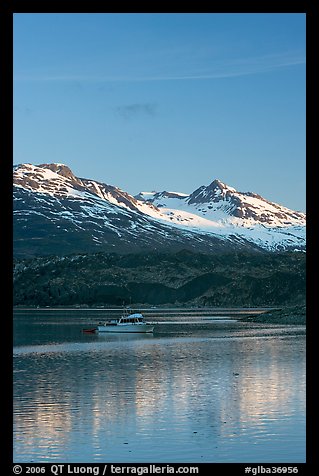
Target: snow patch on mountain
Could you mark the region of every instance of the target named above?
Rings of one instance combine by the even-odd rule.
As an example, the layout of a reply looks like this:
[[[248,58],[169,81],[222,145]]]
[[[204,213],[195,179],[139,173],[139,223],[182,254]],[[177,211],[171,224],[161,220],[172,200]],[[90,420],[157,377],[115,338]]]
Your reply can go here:
[[[15,212],[17,216],[30,216],[33,212],[56,222],[63,219],[73,223],[77,227],[85,228],[85,223],[91,224],[92,219],[97,230],[108,229],[118,236],[123,236],[123,226],[126,234],[138,236],[140,230],[149,230],[161,236],[169,236],[172,229],[180,232],[186,237],[203,241],[209,236],[228,241],[249,242],[266,250],[289,249],[301,249],[305,247],[306,237],[306,214],[294,211],[265,199],[259,195],[251,192],[240,192],[216,179],[207,186],[203,185],[190,194],[175,191],[151,192],[141,192],[134,197],[117,187],[89,179],[76,177],[68,166],[59,163],[38,165],[22,164],[15,166],[13,174],[16,190],[22,189],[33,196],[34,203],[40,204],[35,210],[23,208],[25,197],[15,193],[15,204],[20,204]],[[54,212],[55,202],[57,200],[59,212]]]

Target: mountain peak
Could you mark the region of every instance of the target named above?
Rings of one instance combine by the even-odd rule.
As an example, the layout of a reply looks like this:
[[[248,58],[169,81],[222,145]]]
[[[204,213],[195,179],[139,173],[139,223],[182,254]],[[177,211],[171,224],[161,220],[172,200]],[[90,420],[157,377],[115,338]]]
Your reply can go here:
[[[218,188],[222,189],[227,188],[227,185],[221,181],[217,179],[212,180],[214,181],[206,188],[214,189],[212,188]]]
[[[236,189],[230,187],[224,183],[217,179],[216,179],[207,186],[201,186],[190,195],[188,201],[189,204],[196,204],[205,203],[209,201],[218,201],[222,198],[226,198],[231,194],[236,192]]]
[[[83,187],[80,179],[76,178],[68,166],[60,163],[46,163],[35,165],[27,163],[17,165],[14,169],[13,177],[15,185],[18,185],[30,190],[45,193],[55,194],[60,192],[67,193],[67,187],[70,186],[78,189]]]
[[[76,178],[70,168],[66,165],[61,163],[45,163],[43,164],[39,164],[38,167],[48,169],[64,177],[69,178]]]
[[[218,179],[214,179],[212,183],[207,186],[206,189],[212,191],[210,190],[214,190],[227,191],[236,192],[236,189],[232,187],[229,186],[223,182]]]

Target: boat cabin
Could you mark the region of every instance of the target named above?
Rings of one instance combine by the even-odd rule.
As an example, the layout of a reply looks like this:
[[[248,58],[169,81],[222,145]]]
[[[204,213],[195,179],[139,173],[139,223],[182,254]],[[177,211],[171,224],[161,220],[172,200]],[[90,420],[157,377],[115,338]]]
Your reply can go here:
[[[128,316],[124,316],[120,318],[119,323],[120,324],[128,323],[133,324],[143,323],[143,316],[141,315],[136,314],[134,315],[135,314]]]

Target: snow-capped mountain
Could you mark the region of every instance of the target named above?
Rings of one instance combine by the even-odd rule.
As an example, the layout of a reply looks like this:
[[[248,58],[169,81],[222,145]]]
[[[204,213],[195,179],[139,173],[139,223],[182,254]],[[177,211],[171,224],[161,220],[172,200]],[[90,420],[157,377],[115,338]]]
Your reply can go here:
[[[293,248],[301,249],[305,246],[306,217],[304,213],[294,211],[265,199],[259,195],[251,192],[239,192],[218,180],[214,180],[210,185],[200,187],[189,195],[177,192],[141,192],[136,198],[156,206],[160,211],[162,218],[168,220],[173,224],[190,229],[222,236],[236,235],[254,243],[263,248],[270,250]]]
[[[268,250],[305,249],[305,215],[270,202],[253,193],[241,193],[217,180],[206,186],[200,187],[191,194],[175,192],[142,192],[134,197],[114,186],[88,179],[76,177],[66,165],[53,163],[37,165],[23,164],[14,167],[14,247],[16,255],[57,254],[97,251],[132,252],[150,249],[165,249],[176,250],[184,248],[193,250],[215,252],[226,250],[245,249]]]

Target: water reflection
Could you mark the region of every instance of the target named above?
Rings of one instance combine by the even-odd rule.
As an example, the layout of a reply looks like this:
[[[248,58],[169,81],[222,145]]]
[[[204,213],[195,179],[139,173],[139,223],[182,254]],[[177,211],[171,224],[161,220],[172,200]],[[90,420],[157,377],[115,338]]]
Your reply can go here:
[[[223,339],[212,336],[205,338],[127,338],[113,337],[91,342],[84,352],[73,343],[63,344],[63,351],[14,353],[14,401],[15,461],[69,461],[78,462],[109,461],[128,462],[224,461],[302,462],[305,458],[304,440],[305,366],[303,337],[281,338]]]

